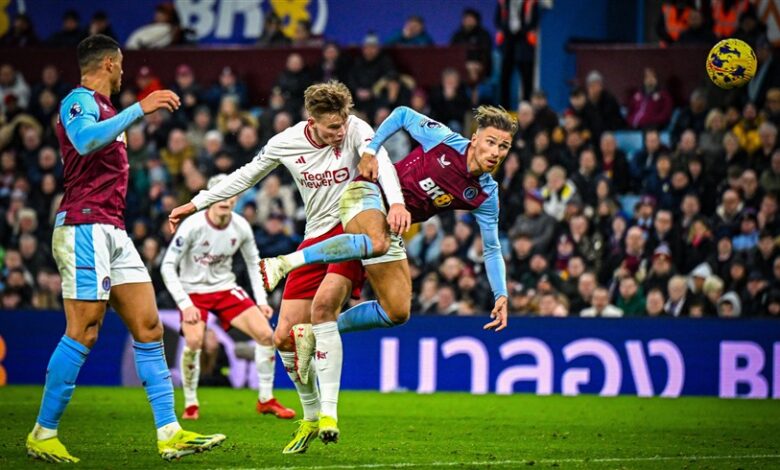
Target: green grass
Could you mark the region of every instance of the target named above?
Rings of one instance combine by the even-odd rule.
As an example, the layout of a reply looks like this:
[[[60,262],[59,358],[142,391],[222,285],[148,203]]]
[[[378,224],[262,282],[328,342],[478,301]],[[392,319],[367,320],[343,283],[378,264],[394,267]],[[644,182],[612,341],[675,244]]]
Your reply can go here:
[[[325,447],[317,440],[304,455],[287,456],[280,454],[295,424],[254,413],[255,394],[252,390],[201,388],[201,420],[186,425],[194,431],[225,433],[229,438],[223,446],[205,454],[187,457],[169,465],[156,456],[151,414],[142,389],[79,387],[62,421],[60,436],[72,454],[82,459],[79,468],[149,468],[173,465],[186,468],[275,467],[381,468],[395,464],[428,469],[433,462],[442,468],[502,468],[532,466],[551,468],[763,468],[780,466],[780,403],[776,401],[744,401],[703,398],[659,399],[540,396],[477,396],[443,393],[432,395],[344,392],[340,404],[341,442]],[[45,464],[32,461],[25,456],[24,441],[38,411],[41,387],[0,387],[0,468],[44,468]],[[277,397],[299,410],[295,394],[284,390]],[[177,390],[177,404],[181,405],[181,396]]]

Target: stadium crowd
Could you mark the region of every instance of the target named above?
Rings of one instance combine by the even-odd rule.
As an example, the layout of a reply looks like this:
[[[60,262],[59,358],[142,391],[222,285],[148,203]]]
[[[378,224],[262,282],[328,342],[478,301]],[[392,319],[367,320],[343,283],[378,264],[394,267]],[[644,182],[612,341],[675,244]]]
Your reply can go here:
[[[740,19],[732,32],[718,27],[717,14],[704,14],[685,2],[665,2],[658,30],[663,42],[713,42],[717,37],[738,36],[752,44],[760,60],[756,78],[745,88],[715,95],[704,85],[693,92],[688,103],[677,107],[650,67],[630,99],[622,103],[609,91],[609,80],[596,70],[570,92],[569,105],[560,115],[549,107],[544,92],[525,82],[516,109],[519,126],[512,149],[495,177],[501,188],[500,227],[504,242],[512,314],[552,316],[663,316],[780,317],[780,142],[780,61],[761,32],[761,24],[746,2],[717,2],[718,8],[735,8]],[[130,172],[126,225],[151,274],[160,308],[175,308],[160,275],[161,258],[172,236],[166,222],[170,210],[194,196],[214,173],[228,173],[251,160],[270,138],[303,118],[302,91],[312,83],[337,78],[354,92],[355,113],[377,127],[396,106],[409,106],[469,135],[471,109],[478,105],[506,103],[507,95],[490,71],[497,66],[508,75],[515,64],[522,78],[526,76],[537,13],[522,11],[519,26],[499,9],[497,17],[504,41],[497,50],[517,59],[497,64],[492,40],[476,10],[466,10],[451,42],[469,47],[465,77],[455,68],[443,70],[439,87],[424,90],[383,51],[383,45],[430,45],[423,18],[409,17],[397,35],[384,44],[375,34],[366,35],[359,56],[350,59],[337,44],[314,37],[304,23],[287,39],[268,14],[261,46],[305,45],[322,49],[321,61],[306,64],[298,53],[291,53],[263,107],[251,102],[242,78],[226,65],[216,83],[204,83],[187,63],[179,65],[173,83],[163,83],[148,66],[126,82],[115,100],[119,110],[157,89],[170,88],[182,97],[182,107],[174,113],[156,111],[131,128],[126,135]],[[0,65],[0,309],[61,309],[61,281],[49,249],[54,217],[62,191],[62,167],[54,131],[59,102],[74,84],[61,82],[56,66],[43,67],[40,77],[25,77],[8,62]],[[414,289],[413,313],[479,315],[492,307],[475,220],[469,213],[456,212],[424,222],[406,239]],[[300,198],[288,173],[278,170],[242,196],[236,209],[251,222],[262,257],[292,252],[301,239],[305,222]],[[72,47],[84,36],[111,28],[106,15],[96,15],[87,30],[80,30],[78,14],[69,11],[63,20],[63,30],[39,44]],[[29,19],[17,17],[1,44],[17,47],[39,43]],[[415,144],[401,132],[385,144],[394,162],[406,155]],[[672,7],[686,13],[685,24],[667,21]],[[159,23],[170,24],[170,11],[159,11]],[[249,288],[241,259],[239,282]]]

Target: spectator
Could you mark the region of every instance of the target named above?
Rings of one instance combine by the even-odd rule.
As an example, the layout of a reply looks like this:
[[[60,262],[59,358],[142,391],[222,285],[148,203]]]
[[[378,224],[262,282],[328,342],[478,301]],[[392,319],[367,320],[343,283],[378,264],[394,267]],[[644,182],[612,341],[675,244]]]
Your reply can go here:
[[[769,89],[780,87],[780,59],[774,50],[766,35],[763,34],[757,38],[754,48],[758,62],[758,66],[754,77],[746,87],[748,100],[756,104],[760,107],[764,104],[763,101],[766,97]]]
[[[417,296],[413,303],[414,310],[424,313],[429,313],[435,306],[437,301],[438,281],[438,276],[434,273],[429,273],[423,280]]]
[[[655,31],[660,40],[662,47],[678,41],[682,33],[688,29],[690,14],[694,11],[693,2],[689,0],[663,0],[661,7],[661,14],[658,18],[655,27]]]
[[[80,17],[77,11],[70,9],[63,14],[62,26],[61,30],[53,34],[45,41],[45,45],[53,47],[70,47],[75,48],[87,35],[80,25]]]
[[[596,317],[615,318],[623,316],[623,311],[609,302],[609,295],[608,290],[602,287],[599,287],[594,290],[591,303],[591,307],[587,308],[580,312],[580,317]]]
[[[705,90],[701,88],[697,88],[691,93],[690,98],[689,105],[681,110],[672,124],[671,136],[673,146],[678,143],[682,134],[686,130],[693,130],[697,136],[705,131],[708,114],[706,94]]]
[[[718,303],[718,316],[724,318],[735,318],[741,316],[741,311],[742,311],[740,298],[735,292],[731,291],[722,296]]]
[[[564,112],[564,116],[573,115],[578,118],[581,126],[589,132],[594,140],[598,140],[604,129],[602,118],[594,104],[588,98],[585,88],[581,87],[576,87],[569,93],[569,99],[570,107]]]
[[[657,289],[666,294],[666,292],[669,280],[676,274],[672,262],[672,254],[666,245],[660,245],[654,250],[650,268],[643,282],[643,290],[649,292],[654,289]]]
[[[771,157],[774,151],[780,149],[778,138],[778,128],[773,124],[769,122],[764,122],[758,127],[758,132],[760,143],[760,147],[751,154],[749,160],[751,169],[761,173],[770,165]]]
[[[256,193],[255,202],[257,209],[257,222],[263,223],[269,217],[273,214],[278,214],[282,215],[284,220],[292,220],[295,216],[297,209],[295,201],[295,194],[292,188],[287,185],[282,185],[279,177],[275,174],[270,174],[263,181],[260,190]]]
[[[295,251],[298,243],[290,236],[286,232],[287,219],[283,213],[274,212],[269,214],[264,218],[257,217],[258,221],[262,220],[262,224],[263,228],[255,231],[255,241],[260,248],[262,257],[273,257],[277,256]]]
[[[303,95],[304,91],[312,82],[311,78],[305,66],[302,56],[297,53],[291,53],[287,58],[285,68],[277,78],[275,86],[278,86],[282,92],[288,105],[293,109],[301,109],[303,106]]]
[[[546,213],[554,218],[559,222],[563,220],[565,207],[573,198],[578,198],[576,185],[572,181],[567,179],[566,171],[561,166],[554,166],[547,171],[546,176],[547,184],[541,188],[542,197],[544,198],[544,209]]]
[[[752,209],[744,209],[738,218],[739,222],[739,231],[733,238],[733,247],[736,252],[743,252],[750,251],[757,247],[759,235],[758,223],[755,211]]]
[[[744,15],[753,10],[747,0],[720,0],[711,3],[709,13],[713,23],[712,27],[712,31],[717,38],[733,37],[738,31],[738,27]]]
[[[764,111],[767,117],[767,120],[773,124],[776,128],[780,128],[780,88],[772,88],[766,91],[766,96],[765,107]]]
[[[136,76],[136,87],[138,91],[136,97],[136,101],[141,101],[150,94],[155,91],[162,90],[163,86],[161,81],[152,71],[148,66],[142,66]]]
[[[680,34],[678,44],[693,45],[699,44],[710,45],[715,43],[717,39],[711,28],[705,22],[704,15],[698,10],[695,9],[690,11],[688,18],[688,28]]]
[[[637,129],[644,129],[650,127],[663,127],[669,122],[673,109],[673,103],[671,97],[668,92],[659,88],[658,79],[656,72],[653,68],[647,67],[644,70],[643,87],[632,95],[628,105],[628,115],[627,120],[630,126]]]
[[[192,111],[193,115],[190,122],[185,122],[187,125],[186,135],[189,142],[197,149],[206,150],[206,143],[205,143],[207,134],[213,129],[213,125],[211,113],[208,107],[203,105],[197,107]],[[221,147],[221,134],[219,137],[219,143]]]
[[[619,295],[616,303],[616,307],[624,312],[624,316],[643,316],[646,310],[646,301],[641,289],[636,279],[632,275],[619,280]]]
[[[431,116],[435,119],[449,127],[456,132],[462,132],[464,128],[464,119],[470,108],[470,102],[464,86],[460,83],[460,76],[456,69],[451,68],[447,68],[442,72],[441,79],[441,85],[436,87],[431,94],[430,98]]]
[[[483,68],[487,75],[490,75],[492,70],[492,40],[490,34],[483,26],[481,20],[481,14],[476,9],[470,8],[466,8],[463,12],[459,29],[451,36],[450,45],[462,45],[468,48],[475,60],[482,64]]]
[[[438,288],[436,296],[436,303],[429,309],[428,313],[436,313],[446,315],[458,314],[460,306],[457,300],[454,288],[448,285],[443,285]]]
[[[665,299],[664,295],[662,291],[658,289],[654,289],[648,292],[646,302],[645,314],[650,317],[657,317],[662,316],[666,314],[664,309]]]
[[[761,141],[758,130],[764,118],[758,114],[756,104],[749,102],[744,105],[741,118],[732,129],[739,142],[740,147],[750,156],[761,147]]]
[[[11,27],[0,40],[0,46],[12,47],[16,48],[37,46],[40,43],[31,20],[29,16],[19,12],[14,19]]]
[[[760,271],[754,270],[748,275],[746,289],[741,298],[742,306],[742,313],[749,316],[761,316],[765,314],[768,301],[769,289],[769,284]]]
[[[757,216],[760,228],[774,234],[780,233],[780,217],[778,217],[778,198],[777,193],[769,192],[763,197]]]
[[[30,100],[30,89],[21,73],[16,70],[11,64],[3,63],[0,67],[0,114],[6,114],[7,101],[9,96],[14,96],[19,107],[23,109],[27,108]],[[6,119],[10,120],[11,116],[6,115]]]
[[[546,93],[541,90],[535,90],[531,96],[531,103],[534,113],[535,122],[540,128],[546,130],[549,134],[559,126],[559,118],[549,106]]]
[[[207,101],[212,109],[215,110],[220,106],[225,96],[235,96],[238,109],[245,109],[248,104],[248,96],[246,86],[240,81],[231,67],[227,66],[222,69],[217,83],[211,87],[207,95]]]
[[[492,81],[483,63],[475,59],[469,54],[465,65],[466,73],[464,82],[470,101],[472,107],[477,107],[481,105],[494,105],[497,94],[495,82]]]
[[[600,142],[601,164],[601,168],[605,176],[611,181],[612,185],[618,194],[625,194],[628,190],[630,186],[630,173],[627,158],[624,152],[617,148],[617,141],[612,133],[607,132],[602,134]]]
[[[131,33],[125,45],[128,50],[139,49],[150,49],[163,48],[181,44],[185,42],[185,31],[181,28],[181,24],[179,16],[173,4],[165,2],[156,5],[153,22],[137,29]]]
[[[433,40],[425,29],[425,24],[423,18],[416,15],[411,15],[405,22],[403,28],[392,36],[387,42],[387,46],[427,46],[433,44]]]
[[[534,249],[538,252],[547,252],[550,246],[555,229],[556,220],[543,211],[544,198],[540,192],[535,191],[533,192],[527,192],[524,199],[524,214],[518,217],[510,232],[516,234],[522,233],[527,234],[531,237]]]
[[[757,211],[761,203],[764,193],[763,189],[759,185],[757,173],[752,169],[746,169],[740,177],[739,182],[740,187],[743,197],[744,207],[752,210]]]
[[[293,47],[322,47],[324,42],[322,36],[313,34],[311,29],[313,24],[308,20],[299,20],[295,24],[292,42]]]
[[[685,263],[683,266],[683,272],[689,272],[696,266],[706,261],[707,256],[712,252],[714,247],[713,235],[705,218],[698,218],[693,221],[688,232],[685,248]]]
[[[715,275],[711,275],[704,281],[703,288],[704,300],[705,304],[704,313],[705,316],[717,316],[718,312],[718,305],[723,294],[723,290],[725,285],[722,279]]]
[[[196,81],[193,69],[188,64],[181,64],[176,68],[175,83],[171,88],[179,97],[181,101],[181,107],[174,113],[174,117],[178,119],[184,126],[194,118],[195,111],[204,101],[202,87]]]
[[[312,72],[312,79],[316,82],[326,82],[332,80],[337,80],[343,82],[347,82],[350,65],[349,57],[342,53],[337,43],[333,42],[328,42],[323,46],[322,53],[322,58]]]
[[[360,55],[353,64],[348,75],[348,84],[353,94],[356,109],[368,113],[373,112],[374,101],[373,88],[374,84],[395,69],[393,62],[380,48],[379,39],[375,34],[371,33],[365,37]]]
[[[586,272],[580,275],[577,284],[577,293],[572,297],[570,311],[572,315],[581,315],[583,310],[587,309],[591,305],[594,293],[598,285],[594,273],[586,271]]]
[[[185,161],[194,159],[195,153],[194,149],[187,140],[185,132],[179,129],[174,129],[169,134],[167,146],[160,151],[160,159],[164,164],[169,175],[176,180],[182,172],[182,166]]]
[[[602,75],[598,71],[594,70],[588,74],[586,81],[586,86],[588,101],[595,107],[598,118],[603,130],[608,131],[616,130],[625,127],[625,122],[620,111],[620,106],[616,98],[609,91],[605,89]]]
[[[105,35],[117,41],[118,38],[111,25],[110,20],[104,11],[98,11],[94,13],[89,26],[89,35],[92,36],[99,34]]]
[[[225,136],[226,142],[230,145],[235,145],[238,131],[244,126],[249,126],[253,128],[257,128],[257,119],[249,113],[241,110],[238,97],[233,95],[225,95],[222,99],[216,121],[218,130]]]
[[[275,12],[272,11],[266,14],[262,33],[257,42],[257,45],[263,47],[282,47],[291,45],[291,40],[284,34],[282,21]]]
[[[670,279],[667,287],[669,296],[664,308],[666,314],[675,317],[688,316],[689,312],[690,304],[688,297],[687,281],[685,277],[677,275],[679,276],[674,276]]]
[[[495,20],[498,31],[496,41],[501,51],[502,62],[500,76],[501,89],[500,94],[500,102],[506,109],[514,109],[514,105],[510,91],[514,69],[519,70],[522,93],[520,99],[529,100],[534,87],[533,80],[533,75],[535,56],[535,49],[538,41],[539,7],[538,2],[532,1],[525,1],[521,2],[499,0],[497,7]]]
[[[412,89],[414,85],[414,81],[408,76],[402,76],[393,70],[389,74],[378,81],[374,86],[374,93],[377,98],[377,106],[382,107],[389,108],[389,111],[400,106],[408,106],[411,101]],[[393,135],[401,134],[405,133],[398,133]]]

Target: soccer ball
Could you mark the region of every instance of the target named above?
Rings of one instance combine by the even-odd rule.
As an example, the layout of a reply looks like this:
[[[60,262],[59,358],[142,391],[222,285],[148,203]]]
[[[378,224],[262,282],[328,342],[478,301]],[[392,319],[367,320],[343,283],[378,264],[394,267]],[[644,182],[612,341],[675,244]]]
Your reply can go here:
[[[742,86],[750,81],[756,73],[757,61],[755,53],[747,43],[738,39],[728,38],[717,43],[709,52],[706,63],[707,73],[714,84],[721,88],[728,89]]]

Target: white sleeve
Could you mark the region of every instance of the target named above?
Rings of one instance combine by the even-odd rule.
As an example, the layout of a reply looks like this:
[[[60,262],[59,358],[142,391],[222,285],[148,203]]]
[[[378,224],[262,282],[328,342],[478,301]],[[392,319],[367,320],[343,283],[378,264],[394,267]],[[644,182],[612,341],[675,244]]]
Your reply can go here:
[[[175,234],[165,254],[160,268],[162,277],[166,287],[179,308],[183,311],[186,308],[194,306],[189,296],[184,289],[181,283],[178,272],[179,263],[182,258],[189,250],[190,242],[189,237],[190,231],[185,219],[185,223],[181,225]]]
[[[273,151],[270,146],[266,146],[256,155],[254,159],[229,175],[221,182],[209,190],[203,190],[191,200],[195,207],[199,210],[206,208],[215,203],[232,197],[252,187],[266,175],[280,164],[279,159],[272,155]]]
[[[260,276],[259,267],[259,253],[255,241],[254,236],[248,223],[239,220],[239,224],[243,240],[240,246],[241,253],[246,265],[248,274],[254,295],[256,304],[259,305],[268,305],[266,293]]]
[[[389,205],[398,204],[405,204],[399,180],[394,166],[388,155],[387,151],[381,146],[377,152],[368,152],[376,155],[378,162],[378,179]],[[374,130],[366,123],[360,120],[356,130],[358,130],[356,138],[358,139],[357,145],[360,157],[368,148],[368,146],[374,137]]]

